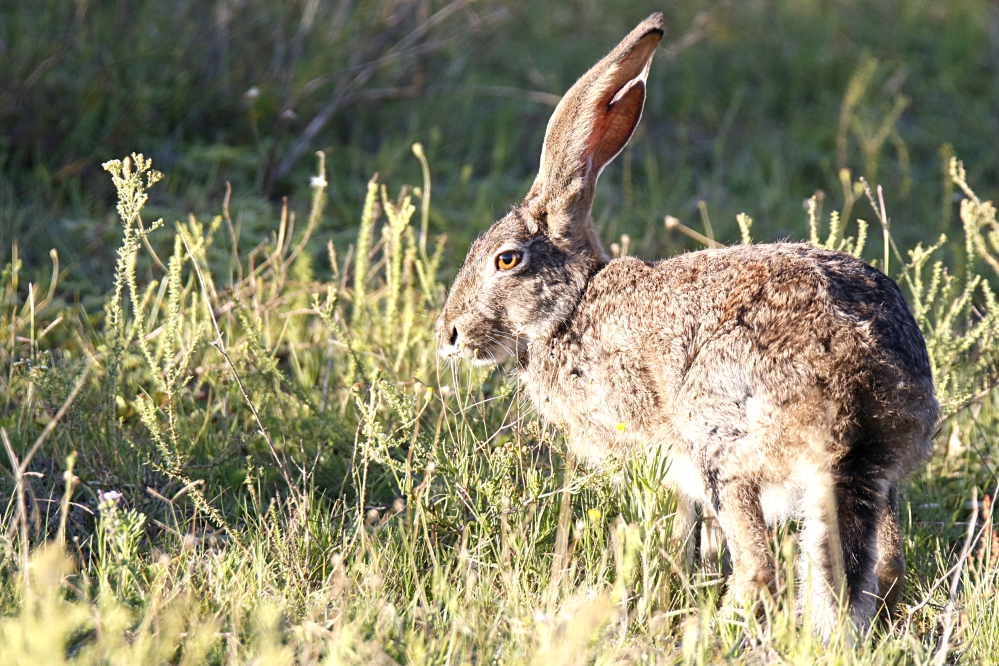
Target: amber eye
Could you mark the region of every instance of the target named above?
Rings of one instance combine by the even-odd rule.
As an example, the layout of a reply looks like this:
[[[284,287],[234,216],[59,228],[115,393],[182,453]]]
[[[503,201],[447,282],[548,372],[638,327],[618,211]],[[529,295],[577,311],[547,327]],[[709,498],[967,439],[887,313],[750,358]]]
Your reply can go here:
[[[514,251],[507,251],[499,254],[496,259],[496,265],[499,270],[509,270],[515,267],[521,260],[521,253]]]

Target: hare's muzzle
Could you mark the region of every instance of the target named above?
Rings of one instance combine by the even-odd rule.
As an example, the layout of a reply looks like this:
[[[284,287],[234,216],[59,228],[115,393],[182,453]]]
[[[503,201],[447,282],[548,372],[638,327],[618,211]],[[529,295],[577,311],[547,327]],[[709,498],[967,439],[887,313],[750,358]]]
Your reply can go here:
[[[440,356],[446,358],[458,356],[461,349],[461,336],[458,327],[456,323],[445,318],[442,313],[435,325],[435,336],[438,346],[438,351]]]

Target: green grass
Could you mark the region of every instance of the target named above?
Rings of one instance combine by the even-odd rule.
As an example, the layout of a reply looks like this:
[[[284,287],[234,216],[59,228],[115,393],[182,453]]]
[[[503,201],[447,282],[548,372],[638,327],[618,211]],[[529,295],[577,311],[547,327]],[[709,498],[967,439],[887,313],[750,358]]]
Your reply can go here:
[[[995,493],[994,459],[999,417],[991,391],[999,311],[987,282],[974,269],[958,279],[924,252],[890,258],[928,341],[939,395],[947,414],[932,463],[908,487],[902,509],[910,576],[898,623],[854,644],[845,626],[825,644],[794,610],[793,531],[776,530],[773,545],[783,570],[778,597],[760,613],[718,605],[724,582],[707,567],[685,568],[679,546],[669,542],[674,499],[662,486],[665,459],[653,452],[614,470],[586,470],[567,459],[560,435],[538,422],[506,373],[437,364],[431,330],[445,287],[437,280],[442,242],[420,247],[421,189],[403,187],[397,198],[372,179],[356,240],[349,248],[327,245],[330,279],[317,279],[307,246],[326,202],[324,168],[314,180],[310,215],[291,228],[291,216],[278,218],[270,239],[248,253],[233,253],[237,236],[228,211],[210,221],[137,227],[147,190],[159,177],[141,156],[106,165],[114,176],[124,230],[113,286],[101,318],[47,295],[58,290],[43,282],[24,289],[16,266],[5,269],[3,431],[11,467],[0,488],[6,500],[0,551],[0,635],[6,663],[707,663],[716,661],[822,663],[992,663],[999,640],[994,588],[999,571],[991,509],[966,503]],[[960,163],[951,165],[969,241],[963,265],[987,271],[997,258],[995,210],[976,199]],[[147,285],[135,280],[136,254],[148,255],[144,236],[173,238],[173,253],[160,255]],[[801,218],[815,243],[861,251],[856,238],[829,238],[832,217]]]

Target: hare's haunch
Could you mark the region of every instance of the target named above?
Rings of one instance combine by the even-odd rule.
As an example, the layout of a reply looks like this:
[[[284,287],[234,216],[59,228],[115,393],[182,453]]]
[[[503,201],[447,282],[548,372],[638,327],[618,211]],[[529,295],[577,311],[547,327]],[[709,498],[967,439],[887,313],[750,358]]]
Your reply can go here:
[[[670,476],[688,516],[696,505],[720,524],[732,553],[731,599],[753,598],[774,583],[774,568],[767,537],[767,523],[790,517],[801,519],[801,570],[810,583],[800,588],[821,631],[831,628],[837,617],[838,584],[845,584],[850,616],[859,630],[867,629],[881,599],[891,609],[897,600],[905,570],[895,506],[897,484],[928,456],[938,413],[924,340],[895,282],[851,255],[791,243],[713,249],[650,263],[631,258],[608,261],[592,224],[590,209],[599,172],[628,142],[641,116],[650,63],[662,33],[660,14],[648,18],[567,92],[549,122],[539,174],[525,200],[474,242],[435,327],[441,354],[487,364],[514,357],[521,382],[541,416],[565,430],[575,453],[594,464],[654,446],[666,446],[671,456]]]

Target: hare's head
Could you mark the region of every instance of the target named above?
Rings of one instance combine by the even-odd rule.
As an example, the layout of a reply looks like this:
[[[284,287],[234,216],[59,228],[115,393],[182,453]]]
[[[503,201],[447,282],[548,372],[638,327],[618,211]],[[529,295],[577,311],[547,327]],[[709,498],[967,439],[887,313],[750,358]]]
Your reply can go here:
[[[571,316],[591,275],[607,260],[592,223],[591,210],[595,185],[602,169],[623,149],[640,120],[645,98],[645,84],[655,49],[662,35],[662,15],[657,13],[644,20],[609,54],[580,78],[561,100],[549,122],[542,151],[539,173],[525,200],[474,242],[454,283],[436,325],[436,335],[442,356],[459,356],[486,364],[520,353],[529,341],[552,336]]]

